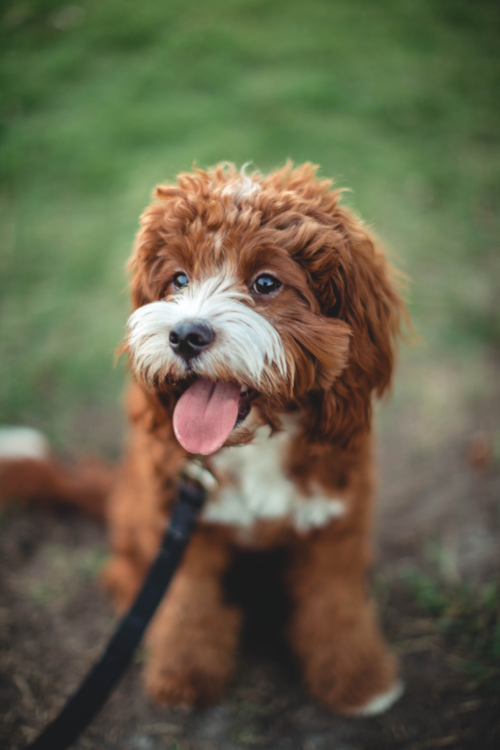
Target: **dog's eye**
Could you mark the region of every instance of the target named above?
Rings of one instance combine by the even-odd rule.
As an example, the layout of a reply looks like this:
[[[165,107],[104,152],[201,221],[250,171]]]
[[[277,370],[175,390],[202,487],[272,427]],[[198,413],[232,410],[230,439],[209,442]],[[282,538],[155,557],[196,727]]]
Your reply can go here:
[[[175,290],[180,290],[187,286],[189,282],[188,276],[183,272],[178,272],[174,277],[173,281],[173,285]]]
[[[268,274],[263,274],[257,278],[252,286],[252,291],[262,295],[262,294],[266,295],[271,293],[277,290],[282,285],[280,281],[274,277]]]

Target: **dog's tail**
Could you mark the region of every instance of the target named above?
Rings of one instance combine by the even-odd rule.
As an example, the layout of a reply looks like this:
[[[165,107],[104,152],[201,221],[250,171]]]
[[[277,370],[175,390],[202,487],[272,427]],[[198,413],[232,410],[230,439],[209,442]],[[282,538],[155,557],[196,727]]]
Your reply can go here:
[[[113,467],[97,459],[82,461],[71,467],[66,467],[52,456],[48,442],[42,434],[30,428],[20,427],[2,427],[0,431],[0,506],[18,500],[22,502],[48,505],[67,504],[76,506],[94,517],[104,518],[106,514],[106,502],[114,483],[116,471]]]

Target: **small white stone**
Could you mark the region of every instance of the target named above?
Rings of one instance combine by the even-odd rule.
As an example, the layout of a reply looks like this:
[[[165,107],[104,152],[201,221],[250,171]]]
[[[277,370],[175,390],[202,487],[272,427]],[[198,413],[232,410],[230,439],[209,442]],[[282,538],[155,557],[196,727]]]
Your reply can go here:
[[[5,426],[0,428],[0,459],[30,458],[37,459],[45,459],[49,457],[50,453],[50,449],[48,441],[42,433],[32,428],[24,427]]]

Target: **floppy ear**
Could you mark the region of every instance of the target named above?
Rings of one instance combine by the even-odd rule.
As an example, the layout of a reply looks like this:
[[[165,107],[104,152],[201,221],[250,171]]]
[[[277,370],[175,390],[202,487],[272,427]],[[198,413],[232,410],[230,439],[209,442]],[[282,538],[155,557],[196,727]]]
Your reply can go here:
[[[154,287],[161,269],[161,259],[156,260],[162,247],[162,238],[164,206],[158,203],[154,203],[146,208],[140,218],[141,227],[136,237],[133,252],[128,264],[128,270],[130,274],[130,283],[133,308],[136,309],[154,299]],[[157,188],[155,195],[160,196]]]
[[[177,245],[182,244],[182,239],[185,234],[185,226],[195,218],[195,209],[179,186],[159,185],[154,192],[155,201],[145,209],[140,218],[141,227],[136,237],[133,252],[128,264],[132,301],[134,309],[157,299],[163,284],[168,280],[171,269],[164,251],[168,239],[171,251],[176,249]]]
[[[323,302],[327,316],[339,319],[348,324],[351,330],[349,358],[347,365],[329,389],[312,395],[309,412],[310,421],[309,429],[316,439],[331,441],[348,448],[370,427],[373,396],[381,397],[391,384],[395,358],[396,340],[400,333],[402,319],[407,320],[407,313],[398,289],[398,275],[363,224],[348,211],[336,205],[335,210],[335,224],[343,239],[342,246],[322,251],[328,254],[334,253],[338,259],[338,266],[323,291]]]

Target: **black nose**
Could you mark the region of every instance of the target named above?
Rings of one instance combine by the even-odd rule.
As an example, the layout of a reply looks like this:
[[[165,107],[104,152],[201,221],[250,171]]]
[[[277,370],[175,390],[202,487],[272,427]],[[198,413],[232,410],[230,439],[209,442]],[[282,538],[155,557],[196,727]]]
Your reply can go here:
[[[200,321],[188,321],[177,324],[170,332],[169,337],[171,348],[183,358],[187,361],[198,355],[209,346],[215,337],[215,333],[212,328],[208,323]]]

